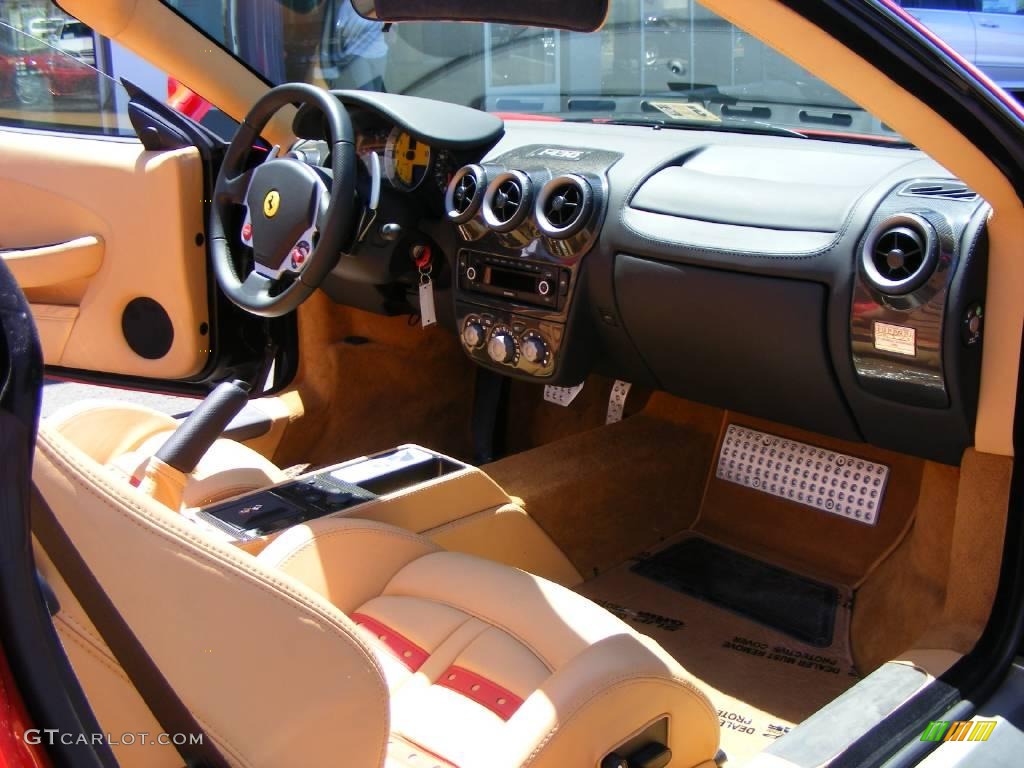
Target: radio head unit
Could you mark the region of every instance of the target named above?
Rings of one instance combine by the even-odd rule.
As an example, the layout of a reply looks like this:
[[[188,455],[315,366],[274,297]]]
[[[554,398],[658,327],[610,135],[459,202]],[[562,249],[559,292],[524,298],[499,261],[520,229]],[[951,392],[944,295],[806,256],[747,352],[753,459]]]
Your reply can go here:
[[[569,291],[571,274],[569,269],[548,263],[540,263],[465,250],[459,254],[459,272],[460,288],[464,291],[503,298],[512,302],[560,311],[564,307]]]
[[[574,310],[574,295],[581,284],[582,260],[597,242],[608,199],[608,170],[623,157],[620,153],[589,147],[527,145],[460,169],[451,180],[446,194],[446,212],[461,246],[456,252],[455,279],[455,310],[463,349],[475,362],[504,374],[528,380],[576,383],[589,365],[593,352],[577,341],[572,355],[568,341],[570,325],[584,326],[588,321],[586,313]]]

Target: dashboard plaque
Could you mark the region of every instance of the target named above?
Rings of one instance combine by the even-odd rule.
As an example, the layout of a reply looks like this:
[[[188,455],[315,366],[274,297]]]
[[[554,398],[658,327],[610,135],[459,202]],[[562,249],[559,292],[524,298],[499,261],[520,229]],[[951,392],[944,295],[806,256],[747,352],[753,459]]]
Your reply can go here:
[[[916,328],[875,321],[873,326],[874,332],[874,347],[879,350],[912,357],[916,356]]]

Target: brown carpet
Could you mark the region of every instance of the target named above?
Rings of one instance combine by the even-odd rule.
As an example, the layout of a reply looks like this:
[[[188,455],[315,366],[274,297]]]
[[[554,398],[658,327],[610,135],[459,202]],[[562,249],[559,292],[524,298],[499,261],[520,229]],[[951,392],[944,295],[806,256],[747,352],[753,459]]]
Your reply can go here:
[[[870,670],[915,645],[926,628],[941,615],[949,574],[956,510],[956,501],[960,472],[956,467],[927,463],[924,468],[920,497],[913,527],[890,557],[880,564],[857,591],[852,626],[853,654],[859,669]]]
[[[543,398],[544,387],[534,383],[510,380],[505,440],[505,452],[510,455],[531,449],[605,425],[608,402],[615,381],[593,374],[587,380],[584,388],[567,408],[546,402]],[[634,386],[629,393],[624,410],[626,419],[643,410],[651,396],[650,390]]]
[[[780,565],[828,581],[855,587],[894,549],[909,528],[918,505],[924,461],[858,443],[850,443],[682,400],[659,392],[648,397],[642,410],[619,424],[577,431],[594,422],[611,386],[609,381],[593,378],[569,410],[549,404],[527,406],[522,391],[512,401],[532,427],[520,427],[515,442],[542,444],[486,466],[485,470],[510,494],[524,498],[529,512],[584,575],[603,570],[692,526],[698,532]],[[862,525],[715,478],[712,471],[724,423],[732,422],[883,463],[891,468],[888,490],[876,526]]]
[[[408,443],[417,443],[464,460],[471,458],[471,414],[475,365],[461,351],[457,337],[441,328],[410,326],[407,317],[384,317],[335,304],[319,291],[299,309],[300,368],[293,388],[300,394],[305,411],[303,418],[288,427],[274,461],[283,466],[301,462],[321,466]]]
[[[981,453],[969,448],[963,456],[954,516],[951,520],[952,532],[948,574],[943,582],[948,584],[941,615],[917,642],[921,648],[951,648],[964,652],[971,649],[988,620],[999,582],[1001,559],[1007,519],[1007,513],[1014,458]]]
[[[859,678],[853,670],[849,639],[849,589],[836,585],[845,599],[837,613],[833,644],[828,648],[816,648],[799,642],[782,633],[705,602],[676,591],[632,572],[628,562],[581,585],[576,591],[600,603],[641,632],[653,638],[684,667],[718,710],[721,728],[721,746],[733,766],[741,765],[795,725],[855,684]]]
[[[622,422],[568,437],[482,467],[507,492],[524,500],[526,510],[584,576],[601,572],[689,527],[696,517],[710,464],[721,411],[668,398],[656,413],[649,409]]]

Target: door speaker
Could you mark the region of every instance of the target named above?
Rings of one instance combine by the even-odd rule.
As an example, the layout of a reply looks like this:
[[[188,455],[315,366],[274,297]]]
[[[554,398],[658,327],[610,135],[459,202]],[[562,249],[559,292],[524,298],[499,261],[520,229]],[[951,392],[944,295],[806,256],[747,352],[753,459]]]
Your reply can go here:
[[[154,360],[163,358],[171,349],[174,337],[173,324],[168,314],[160,303],[149,297],[139,297],[129,302],[122,313],[122,333],[130,348],[138,355],[146,359]]]

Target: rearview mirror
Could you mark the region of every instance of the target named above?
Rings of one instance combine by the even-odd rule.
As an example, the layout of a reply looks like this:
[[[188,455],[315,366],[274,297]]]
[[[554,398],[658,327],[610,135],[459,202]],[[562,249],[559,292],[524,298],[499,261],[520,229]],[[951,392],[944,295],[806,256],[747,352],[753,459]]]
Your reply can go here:
[[[608,14],[608,0],[494,0],[352,0],[355,10],[365,18],[386,22],[415,21],[463,21],[511,24],[589,32],[601,28]]]

